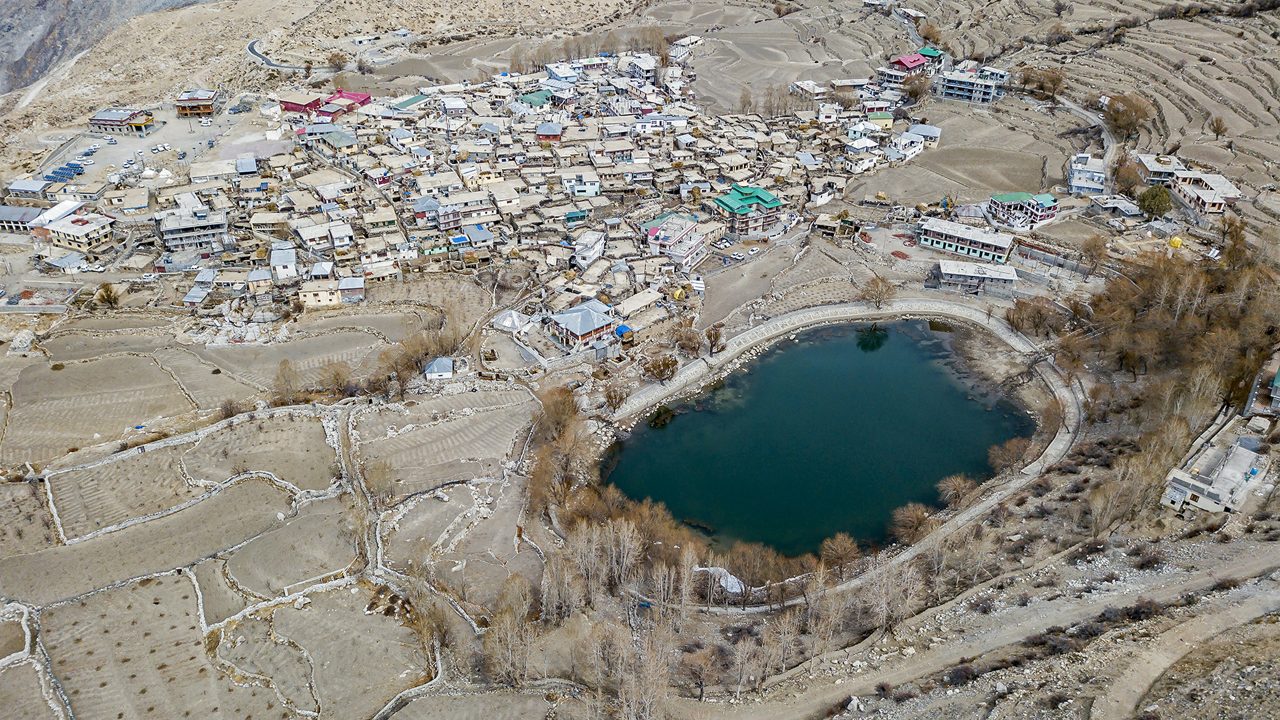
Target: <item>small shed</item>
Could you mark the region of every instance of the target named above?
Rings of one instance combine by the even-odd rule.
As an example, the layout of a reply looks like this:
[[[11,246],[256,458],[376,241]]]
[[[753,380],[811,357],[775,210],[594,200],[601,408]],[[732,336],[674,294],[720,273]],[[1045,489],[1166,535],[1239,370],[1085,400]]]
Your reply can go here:
[[[424,378],[430,380],[444,380],[451,379],[454,374],[454,362],[453,358],[447,357],[440,357],[431,361],[423,371]]]

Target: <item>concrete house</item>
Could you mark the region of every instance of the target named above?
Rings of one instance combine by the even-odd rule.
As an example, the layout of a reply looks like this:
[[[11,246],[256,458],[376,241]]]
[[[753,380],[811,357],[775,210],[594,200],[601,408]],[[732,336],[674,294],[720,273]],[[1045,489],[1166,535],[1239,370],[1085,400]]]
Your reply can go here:
[[[596,300],[589,300],[583,303],[556,313],[550,316],[548,328],[552,335],[569,348],[578,349],[590,344],[594,340],[608,336],[613,330],[615,323],[607,306]]]
[[[1073,156],[1069,162],[1067,175],[1069,190],[1073,195],[1096,195],[1105,193],[1106,177],[1106,168],[1102,158],[1096,158],[1088,153],[1080,153]]]
[[[936,274],[939,284],[942,288],[973,295],[988,293],[1007,295],[1015,288],[1017,276],[1013,268],[1003,265],[996,265],[947,260],[943,260],[938,263]]]
[[[1056,218],[1058,209],[1057,200],[1047,193],[1037,194],[1022,192],[995,194],[988,203],[987,210],[991,217],[996,223],[1014,228],[1025,229],[1035,228]]]
[[[1192,461],[1189,467],[1172,469],[1166,476],[1166,489],[1160,503],[1180,513],[1188,506],[1208,512],[1236,512],[1247,498],[1247,490],[1254,483],[1262,480],[1268,468],[1267,458],[1244,447],[1239,441],[1226,448],[1214,446],[1207,449]]]
[[[1172,155],[1138,154],[1136,157],[1139,173],[1148,185],[1161,185],[1171,188],[1176,173],[1187,169],[1180,159]]]
[[[151,113],[143,110],[121,107],[108,107],[94,113],[88,120],[88,127],[91,132],[113,135],[117,134],[144,137],[157,128]]]
[[[764,189],[734,184],[729,191],[715,198],[712,206],[726,224],[726,235],[734,239],[744,239],[760,237],[766,234],[776,226],[780,220],[782,201]]]
[[[1006,263],[1016,242],[1014,236],[937,218],[926,218],[920,225],[917,232],[918,243],[922,246],[989,262]]]

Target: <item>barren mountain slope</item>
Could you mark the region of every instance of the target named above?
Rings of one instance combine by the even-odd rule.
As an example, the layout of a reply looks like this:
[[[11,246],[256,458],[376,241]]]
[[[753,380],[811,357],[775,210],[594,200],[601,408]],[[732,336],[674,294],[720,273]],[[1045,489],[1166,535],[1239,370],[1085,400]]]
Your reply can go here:
[[[22,87],[37,80],[56,64],[90,48],[110,31],[137,15],[205,2],[209,0],[0,0],[0,76],[0,93]]]

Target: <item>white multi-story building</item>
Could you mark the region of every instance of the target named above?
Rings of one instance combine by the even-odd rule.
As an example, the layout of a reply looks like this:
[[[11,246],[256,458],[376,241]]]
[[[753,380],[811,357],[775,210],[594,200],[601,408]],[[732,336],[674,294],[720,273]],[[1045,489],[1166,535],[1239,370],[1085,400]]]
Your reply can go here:
[[[928,247],[989,262],[1006,263],[1016,242],[1013,235],[935,218],[927,218],[920,224],[917,234],[918,241],[921,246]]]
[[[723,235],[724,226],[720,223],[701,223],[695,215],[672,212],[668,212],[641,226],[645,241],[651,253],[663,255],[672,259],[680,271],[688,274],[709,256],[709,245]]]
[[[1068,166],[1068,181],[1069,191],[1074,195],[1095,195],[1105,193],[1106,175],[1106,167],[1103,159],[1094,157],[1087,153],[1081,153],[1073,156]]]
[[[1009,72],[995,68],[984,67],[977,70],[956,69],[940,73],[934,85],[935,91],[939,98],[981,104],[991,104],[1004,96]]]
[[[1174,195],[1199,215],[1221,214],[1241,197],[1241,191],[1229,180],[1221,175],[1188,170],[1175,172],[1172,186]]]

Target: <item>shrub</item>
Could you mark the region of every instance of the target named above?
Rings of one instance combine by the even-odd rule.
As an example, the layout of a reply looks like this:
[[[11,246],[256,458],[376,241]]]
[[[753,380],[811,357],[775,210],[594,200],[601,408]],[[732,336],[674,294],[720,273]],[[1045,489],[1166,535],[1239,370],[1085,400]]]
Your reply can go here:
[[[51,371],[60,371],[65,369],[65,364],[61,363],[55,363],[51,365]]]
[[[1142,570],[1151,569],[1163,564],[1164,558],[1163,554],[1159,549],[1152,547],[1148,547],[1143,549],[1137,557],[1134,563],[1134,568]]]
[[[1128,620],[1136,622],[1144,620],[1157,616],[1163,611],[1163,607],[1159,602],[1145,598],[1138,600],[1135,604],[1125,608],[1125,615]]]
[[[979,677],[980,673],[970,664],[962,664],[953,667],[946,672],[943,677],[943,681],[946,685],[954,687],[965,685]]]
[[[1243,582],[1238,578],[1221,578],[1212,586],[1211,590],[1216,591],[1224,591],[1234,589],[1240,586]]]

